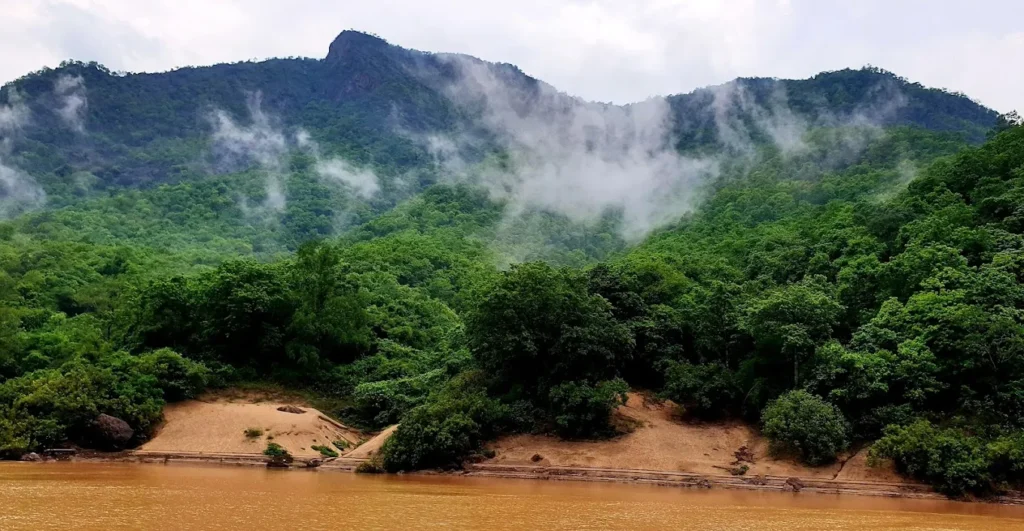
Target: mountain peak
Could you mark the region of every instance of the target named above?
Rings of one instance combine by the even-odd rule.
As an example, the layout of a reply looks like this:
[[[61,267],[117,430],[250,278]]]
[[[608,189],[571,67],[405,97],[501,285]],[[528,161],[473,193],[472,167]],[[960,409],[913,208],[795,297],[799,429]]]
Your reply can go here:
[[[351,53],[354,49],[385,49],[391,46],[387,41],[375,35],[354,30],[345,30],[339,34],[331,44],[326,58],[328,62],[334,61],[346,56]]]

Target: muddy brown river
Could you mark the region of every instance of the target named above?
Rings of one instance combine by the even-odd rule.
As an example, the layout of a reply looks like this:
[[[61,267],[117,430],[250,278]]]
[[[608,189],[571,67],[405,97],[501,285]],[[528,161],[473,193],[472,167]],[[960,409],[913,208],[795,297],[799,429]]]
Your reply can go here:
[[[716,490],[703,491],[635,485],[429,476],[366,476],[330,471],[283,471],[244,467],[86,463],[0,463],[0,530],[80,529],[113,530],[406,529],[674,529],[695,530],[728,529],[769,531],[870,529],[877,530],[1024,530],[1024,507],[928,500],[909,500],[852,496]]]

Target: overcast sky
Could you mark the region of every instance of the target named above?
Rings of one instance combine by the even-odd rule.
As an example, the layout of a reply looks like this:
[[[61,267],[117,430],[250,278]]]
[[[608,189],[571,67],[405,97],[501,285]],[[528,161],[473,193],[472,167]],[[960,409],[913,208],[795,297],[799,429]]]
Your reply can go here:
[[[373,32],[397,45],[429,51],[462,52],[492,61],[509,62],[567,92],[592,100],[623,103],[663,94],[677,93],[743,76],[807,77],[820,71],[874,64],[926,85],[958,90],[1001,112],[1024,108],[1024,0],[386,0],[2,0],[0,30],[0,82],[6,82],[44,66],[56,66],[63,59],[95,60],[115,70],[162,71],[181,66],[283,56],[323,57],[331,40],[344,28]]]

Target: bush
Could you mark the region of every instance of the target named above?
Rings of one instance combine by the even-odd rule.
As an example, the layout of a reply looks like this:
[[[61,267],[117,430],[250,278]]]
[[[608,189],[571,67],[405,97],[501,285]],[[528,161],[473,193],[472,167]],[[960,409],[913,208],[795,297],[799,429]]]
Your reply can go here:
[[[139,371],[154,376],[164,393],[164,399],[169,402],[179,401],[195,397],[205,389],[209,383],[211,376],[211,371],[202,364],[188,359],[169,349],[165,348],[143,354],[139,358]]]
[[[371,427],[379,428],[396,423],[409,410],[423,403],[430,391],[440,385],[445,377],[442,368],[413,377],[362,383],[356,386],[353,393],[356,415]]]
[[[987,457],[990,463],[992,480],[1006,483],[1012,488],[1019,490],[1024,486],[1024,432],[1019,432],[1014,434],[1001,436],[987,445]]]
[[[0,383],[0,450],[11,455],[25,451],[33,451],[70,440],[83,445],[90,444],[92,423],[102,413],[127,421],[138,439],[145,438],[160,418],[164,402],[161,391],[155,378],[138,370],[137,358],[124,353],[115,353],[100,359],[101,365],[94,365],[82,359],[75,359],[56,369],[40,370]]]
[[[383,466],[379,456],[375,456],[361,463],[355,468],[355,473],[366,474],[380,474],[386,471]]]
[[[248,428],[243,432],[247,438],[258,438],[262,436],[265,432],[260,428]]]
[[[263,454],[273,459],[281,459],[289,461],[293,458],[290,452],[277,443],[269,442]]]
[[[833,461],[838,453],[846,448],[848,444],[847,436],[848,426],[838,408],[816,396],[800,389],[785,394],[768,404],[762,415],[763,429],[765,436],[769,438],[773,451],[794,454],[809,465],[820,465]]]
[[[920,420],[908,426],[887,426],[883,437],[872,447],[870,456],[874,459],[881,457],[892,459],[898,470],[913,478],[928,482],[945,494],[957,496],[970,492],[979,493],[989,490],[991,484],[990,463],[983,444],[978,438],[968,435],[959,429],[949,428],[941,429],[924,420]],[[1004,455],[1011,455],[1008,450]]]
[[[600,382],[592,386],[588,381],[576,382],[566,382],[553,387],[550,392],[550,412],[554,417],[557,432],[563,437],[572,438],[606,435],[612,431],[609,420],[612,412],[616,407],[625,403],[628,385],[621,379]]]
[[[501,431],[507,423],[508,412],[499,402],[488,397],[477,373],[464,373],[455,377],[440,391],[431,396],[426,403],[410,411],[403,419],[397,430],[385,443],[381,450],[382,466],[389,472],[430,468],[453,468],[461,466],[464,459],[478,448],[483,440]]]
[[[328,446],[324,445],[311,445],[311,449],[318,451],[323,457],[332,458],[340,457],[339,456],[338,452]]]
[[[344,440],[336,440],[331,443],[338,449],[338,450],[343,451],[347,450],[350,446],[348,442]]]
[[[696,365],[686,362],[670,362],[665,371],[665,387],[663,393],[665,397],[684,407],[687,412],[701,418],[710,419],[719,418],[733,411],[740,393],[735,376],[729,369],[717,363]]]

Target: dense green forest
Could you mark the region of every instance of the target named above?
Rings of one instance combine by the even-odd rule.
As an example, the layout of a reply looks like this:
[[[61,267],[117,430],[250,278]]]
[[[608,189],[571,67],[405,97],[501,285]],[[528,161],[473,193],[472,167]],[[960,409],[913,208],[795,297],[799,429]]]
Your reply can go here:
[[[646,389],[675,402],[693,419],[742,418],[761,428],[776,450],[816,466],[852,447],[873,442],[872,454],[950,494],[989,493],[1024,485],[1024,129],[1015,115],[1000,117],[963,97],[921,87],[875,69],[826,73],[806,81],[740,80],[753,102],[771,100],[784,85],[790,110],[806,124],[797,153],[778,147],[750,107],[736,106],[737,123],[749,123],[751,152],[740,157],[716,124],[709,89],[669,98],[673,150],[730,155],[689,211],[637,241],[623,237],[621,211],[585,222],[551,209],[531,208],[510,218],[508,200],[470,181],[452,180],[410,132],[465,130],[478,116],[446,98],[436,84],[454,75],[440,57],[395,47],[371,36],[346,31],[323,60],[287,59],[148,74],[114,74],[95,64],[72,63],[26,76],[0,90],[1,119],[21,108],[33,120],[0,120],[0,166],[30,177],[46,197],[43,205],[25,201],[5,178],[5,220],[0,225],[0,457],[10,458],[68,441],[89,446],[93,421],[102,413],[127,421],[140,443],[152,433],[165,403],[193,397],[210,387],[266,381],[305,391],[346,421],[370,430],[401,422],[377,464],[388,471],[457,466],[497,434],[546,431],[571,439],[615,436],[609,415],[631,389]],[[212,156],[206,109],[222,109],[241,123],[259,124],[259,110],[239,95],[256,89],[279,124],[258,133],[273,140],[277,131],[300,126],[319,142],[315,149],[290,140],[273,161],[224,165]],[[81,130],[61,125],[53,88],[69,75],[88,90]],[[353,182],[324,180],[315,169],[329,155],[377,175],[380,191],[367,197]],[[486,136],[465,159],[479,169],[506,164],[507,147]],[[904,104],[866,124],[848,117],[862,114],[893,89]],[[528,96],[543,85],[508,65],[487,65]],[[288,199],[283,208],[267,208],[269,174],[280,175]],[[403,119],[402,135],[389,122],[397,113]]]

